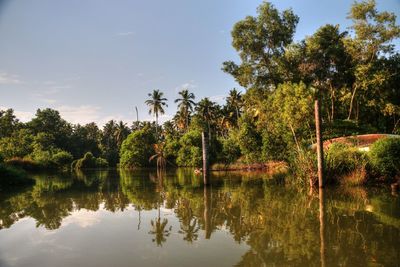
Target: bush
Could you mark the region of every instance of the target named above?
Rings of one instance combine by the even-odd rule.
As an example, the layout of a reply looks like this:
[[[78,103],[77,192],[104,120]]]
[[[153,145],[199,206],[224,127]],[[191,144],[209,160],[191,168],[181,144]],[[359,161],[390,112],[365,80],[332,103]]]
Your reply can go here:
[[[127,168],[146,167],[150,166],[149,158],[156,153],[153,146],[156,142],[155,137],[150,127],[145,126],[143,129],[136,131],[132,133],[123,141],[120,152],[120,165]]]
[[[361,184],[366,181],[366,170],[365,170],[367,162],[365,154],[356,147],[341,143],[335,143],[330,146],[325,155],[325,159],[326,171],[327,177],[333,178],[336,182],[343,183],[351,185]]]
[[[70,165],[73,160],[73,157],[71,153],[64,151],[60,151],[52,156],[52,160],[57,166],[61,167],[65,167]]]
[[[202,165],[202,147],[201,132],[197,130],[190,130],[182,136],[179,141],[180,147],[176,161],[178,166],[187,167],[198,167]]]
[[[16,157],[9,160],[5,161],[6,164],[10,166],[28,171],[36,171],[41,169],[41,168],[40,164],[33,160],[28,158],[20,158]]]
[[[222,151],[218,161],[223,164],[227,165],[231,164],[235,162],[240,158],[241,154],[240,148],[237,142],[234,138],[231,137],[226,139],[221,140],[222,146]]]
[[[34,180],[33,180],[27,176],[27,175],[23,170],[15,168],[15,167],[4,165],[6,164],[0,164],[0,183],[1,187],[8,187],[26,185],[35,183],[34,182]]]
[[[395,176],[400,174],[400,138],[384,138],[377,141],[372,145],[368,154],[369,161],[372,168],[375,174],[381,176],[388,178],[392,178]]]
[[[96,166],[96,159],[91,152],[86,152],[88,153],[85,153],[84,157],[78,160],[76,167],[80,169],[87,168],[95,168]]]

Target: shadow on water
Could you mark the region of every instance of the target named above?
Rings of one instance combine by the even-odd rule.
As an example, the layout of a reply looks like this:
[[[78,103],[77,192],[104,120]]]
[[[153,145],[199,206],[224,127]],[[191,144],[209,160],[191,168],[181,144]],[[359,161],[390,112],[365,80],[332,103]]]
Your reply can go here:
[[[36,185],[22,192],[17,192],[2,199],[0,205],[0,229],[10,228],[22,218],[29,217],[35,220],[36,226],[51,230],[59,229],[63,222],[72,212],[80,210],[122,212],[131,207],[137,212],[139,219],[137,227],[138,231],[146,231],[155,246],[162,247],[170,241],[172,235],[179,235],[184,243],[192,245],[202,239],[211,240],[221,238],[216,234],[222,231],[227,232],[234,243],[247,246],[248,250],[242,256],[236,266],[334,266],[338,265],[349,266],[371,265],[396,266],[400,260],[399,249],[400,241],[400,198],[392,196],[383,189],[347,188],[326,189],[320,192],[307,194],[294,188],[277,185],[267,176],[262,174],[256,175],[237,173],[217,173],[212,176],[212,186],[202,187],[202,177],[194,175],[192,170],[179,169],[175,171],[162,173],[137,171],[97,171],[47,175],[41,174],[35,175]],[[151,218],[149,225],[142,225],[141,214],[147,211],[154,211],[155,216]],[[173,214],[166,217],[164,210],[171,210]]]

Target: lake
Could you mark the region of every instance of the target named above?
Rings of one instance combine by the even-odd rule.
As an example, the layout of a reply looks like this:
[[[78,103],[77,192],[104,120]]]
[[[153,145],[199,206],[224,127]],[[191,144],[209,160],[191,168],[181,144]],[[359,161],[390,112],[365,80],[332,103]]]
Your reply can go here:
[[[236,266],[400,266],[400,201],[398,196],[392,195],[389,188],[363,188],[359,187],[326,189],[320,194],[284,185],[277,179],[261,173],[213,173],[211,187],[203,188],[200,176],[194,175],[192,170],[179,169],[162,174],[149,171],[92,171],[88,172],[33,174],[37,185],[14,192],[0,192],[0,266],[54,267],[61,266]]]

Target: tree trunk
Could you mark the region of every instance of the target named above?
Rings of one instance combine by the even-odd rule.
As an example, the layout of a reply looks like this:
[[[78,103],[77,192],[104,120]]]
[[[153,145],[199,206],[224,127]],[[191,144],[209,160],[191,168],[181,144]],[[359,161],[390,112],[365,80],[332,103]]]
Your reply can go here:
[[[203,178],[204,186],[208,186],[210,184],[209,177],[209,157],[208,153],[209,153],[208,149],[208,145],[209,141],[206,132],[202,132],[202,140],[203,164]]]
[[[351,115],[353,110],[353,105],[357,89],[357,86],[355,86],[351,97],[349,110],[348,117],[347,119],[349,120],[351,119]]]

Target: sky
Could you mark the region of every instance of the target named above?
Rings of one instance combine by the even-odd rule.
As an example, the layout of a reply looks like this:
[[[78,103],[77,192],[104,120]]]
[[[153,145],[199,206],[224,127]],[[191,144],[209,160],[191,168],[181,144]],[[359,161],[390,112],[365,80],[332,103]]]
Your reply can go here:
[[[47,107],[57,109],[65,119],[73,123],[85,124],[93,121],[103,126],[109,119],[122,120],[129,123],[136,120],[135,106],[139,107],[139,120],[153,120],[144,101],[148,98],[147,94],[156,89],[163,91],[169,105],[161,121],[169,120],[177,110],[174,101],[181,89],[186,88],[195,93],[197,101],[206,96],[221,104],[231,88],[241,89],[231,76],[221,71],[222,62],[229,60],[238,61],[237,52],[232,48],[230,31],[235,23],[249,15],[254,15],[262,0],[113,0],[39,0],[35,1],[19,0],[0,0],[0,109],[13,108],[20,121],[26,121],[33,117],[37,109]],[[343,31],[352,23],[346,18],[353,0],[276,0],[271,2],[280,10],[291,8],[300,18],[294,40],[301,40],[312,34],[325,23],[340,24]],[[377,0],[378,10],[386,10],[396,13],[400,24],[400,0]]]

